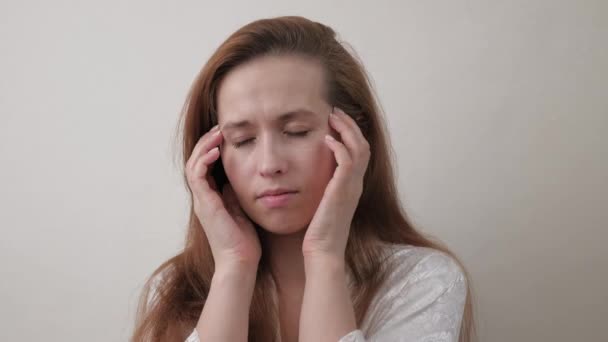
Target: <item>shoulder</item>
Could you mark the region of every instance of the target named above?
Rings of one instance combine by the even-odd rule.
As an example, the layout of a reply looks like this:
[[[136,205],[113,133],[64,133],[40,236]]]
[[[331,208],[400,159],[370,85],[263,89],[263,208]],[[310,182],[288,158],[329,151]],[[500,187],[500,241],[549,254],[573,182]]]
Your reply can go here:
[[[373,336],[379,340],[388,339],[395,336],[407,336],[414,340],[418,340],[425,336],[436,336],[433,334],[457,334],[459,324],[463,311],[467,293],[467,288],[465,274],[457,261],[451,256],[441,251],[432,248],[407,245],[386,245],[386,260],[388,272],[386,277],[376,293],[366,313],[362,326],[367,336]]]
[[[385,245],[389,270],[389,274],[387,281],[394,283],[395,286],[410,284],[423,280],[430,280],[438,285],[448,286],[457,281],[466,281],[465,275],[459,263],[451,256],[442,251],[433,248],[408,245],[400,245],[392,244],[390,245]]]

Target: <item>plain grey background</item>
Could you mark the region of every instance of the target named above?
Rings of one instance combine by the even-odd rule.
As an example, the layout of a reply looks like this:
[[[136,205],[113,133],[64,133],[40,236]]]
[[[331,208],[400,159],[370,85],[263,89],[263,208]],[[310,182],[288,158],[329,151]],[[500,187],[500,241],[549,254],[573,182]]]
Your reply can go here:
[[[178,115],[192,80],[215,48],[236,29],[252,20],[283,15],[302,15],[332,26],[358,53],[370,73],[387,118],[396,155],[401,196],[413,221],[423,230],[443,238],[464,261],[472,274],[481,341],[595,341],[606,338],[608,262],[608,147],[608,2],[604,1],[334,1],[64,1],[1,1],[0,6],[0,221],[0,341],[125,341],[130,336],[137,297],[145,279],[157,266],[181,248],[186,225],[187,199],[179,170],[173,163],[172,141]]]

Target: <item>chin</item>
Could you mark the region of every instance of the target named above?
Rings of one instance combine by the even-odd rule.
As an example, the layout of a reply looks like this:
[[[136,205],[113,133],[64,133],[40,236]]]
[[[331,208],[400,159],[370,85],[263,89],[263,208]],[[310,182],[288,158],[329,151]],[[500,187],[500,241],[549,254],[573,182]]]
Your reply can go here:
[[[298,227],[290,228],[286,228],[285,226],[277,227],[268,226],[260,225],[261,228],[267,233],[275,235],[289,235],[296,234],[305,230],[305,227],[304,227],[296,228]]]
[[[272,215],[275,217],[269,216],[261,217],[254,220],[265,232],[272,234],[281,235],[289,235],[294,234],[305,231],[305,230],[308,225],[309,221],[298,219],[289,218],[284,215]]]

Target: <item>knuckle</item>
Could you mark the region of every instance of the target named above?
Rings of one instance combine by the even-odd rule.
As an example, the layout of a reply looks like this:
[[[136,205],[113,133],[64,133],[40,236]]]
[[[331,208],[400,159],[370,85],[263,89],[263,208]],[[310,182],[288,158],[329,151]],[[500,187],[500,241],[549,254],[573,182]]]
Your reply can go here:
[[[368,162],[371,156],[371,152],[369,150],[365,150],[363,154],[363,160],[366,162]]]
[[[344,169],[348,171],[352,170],[353,166],[353,163],[351,159],[344,161],[340,166],[344,168]]]
[[[195,167],[194,161],[190,161],[189,164],[186,165],[186,169],[185,170],[187,174],[192,175],[194,173]]]
[[[190,166],[186,166],[185,170],[185,174],[187,179],[190,180],[191,177],[192,179],[192,170]]]
[[[362,148],[358,148],[355,153],[357,160],[365,160],[369,153],[367,149],[360,147]]]
[[[370,158],[371,154],[371,149],[370,151],[369,147],[364,147],[362,150],[361,155],[362,159],[367,160]]]
[[[359,160],[364,158],[365,154],[365,150],[359,147],[355,152],[356,158]]]
[[[366,150],[366,153],[370,154],[371,152],[371,147],[368,141],[366,140],[365,139],[363,145],[365,152]]]

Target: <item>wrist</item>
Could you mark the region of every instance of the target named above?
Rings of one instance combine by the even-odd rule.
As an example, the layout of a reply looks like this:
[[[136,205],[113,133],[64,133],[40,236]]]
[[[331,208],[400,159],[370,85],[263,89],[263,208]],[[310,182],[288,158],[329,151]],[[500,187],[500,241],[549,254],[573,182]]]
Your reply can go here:
[[[238,255],[234,255],[234,253],[227,253],[222,255],[214,256],[215,264],[215,269],[216,271],[220,270],[228,273],[232,272],[245,273],[256,273],[260,261],[260,257],[245,257]]]
[[[213,278],[219,278],[227,280],[242,281],[255,280],[257,273],[258,265],[249,263],[237,262],[227,262],[220,264],[216,264],[214,273]]]
[[[308,254],[304,255],[304,261],[305,271],[307,275],[314,273],[333,274],[343,274],[345,271],[346,264],[344,256],[342,256],[324,253],[316,253],[312,254]]]

